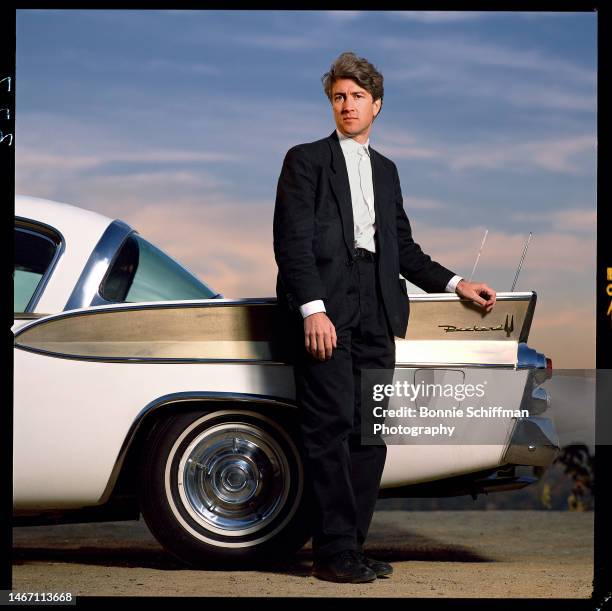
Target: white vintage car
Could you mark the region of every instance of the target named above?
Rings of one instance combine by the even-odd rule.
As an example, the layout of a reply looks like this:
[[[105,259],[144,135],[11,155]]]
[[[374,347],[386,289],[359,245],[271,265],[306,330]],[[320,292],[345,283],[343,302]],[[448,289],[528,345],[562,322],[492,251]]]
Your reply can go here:
[[[276,327],[275,298],[225,299],[125,223],[77,207],[30,197],[16,197],[14,296],[14,525],[138,519],[141,513],[153,534],[173,554],[191,564],[263,560],[298,550],[309,537],[309,514],[297,433],[292,368],[284,359],[282,330]],[[447,442],[390,434],[380,497],[464,495],[523,487],[537,479],[528,472],[551,464],[559,448],[553,423],[545,416],[551,400],[541,385],[551,374],[551,361],[526,345],[536,301],[535,292],[499,293],[496,307],[489,315],[452,294],[411,294],[411,319],[407,338],[397,338],[397,375],[415,383],[457,382],[488,385],[487,403],[515,410],[505,417],[469,421]],[[433,397],[427,405],[433,409],[448,404],[448,399]]]

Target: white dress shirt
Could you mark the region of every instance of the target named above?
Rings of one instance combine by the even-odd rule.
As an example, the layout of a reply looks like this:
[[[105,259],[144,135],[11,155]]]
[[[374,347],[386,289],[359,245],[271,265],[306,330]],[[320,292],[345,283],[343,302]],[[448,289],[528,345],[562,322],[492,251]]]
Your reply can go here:
[[[354,224],[354,248],[363,248],[372,252],[376,251],[374,237],[376,229],[374,203],[374,195],[369,145],[369,139],[362,144],[336,130],[345,159],[348,173]],[[300,312],[304,318],[315,313],[327,311],[322,300],[315,300],[300,306]],[[455,275],[449,282],[445,288],[445,292],[454,292],[458,283],[463,277]]]
[[[348,173],[354,224],[354,247],[366,249],[371,252],[376,252],[374,236],[376,230],[373,183],[369,147],[369,139],[363,144],[342,134],[336,130],[345,159]]]

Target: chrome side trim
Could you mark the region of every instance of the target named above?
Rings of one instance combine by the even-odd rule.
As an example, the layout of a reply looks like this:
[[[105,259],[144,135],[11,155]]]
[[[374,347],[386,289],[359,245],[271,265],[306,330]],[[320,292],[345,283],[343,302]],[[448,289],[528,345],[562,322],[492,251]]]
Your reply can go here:
[[[548,466],[552,463],[559,451],[559,439],[552,421],[548,418],[536,416],[531,416],[527,418],[517,418],[515,425],[510,437],[509,445],[504,454],[502,461],[504,463],[517,465]]]
[[[24,217],[15,216],[16,225],[15,229],[44,237],[52,241],[57,247],[51,262],[26,307],[25,312],[33,312],[59,260],[65,250],[65,239],[61,233],[56,229],[46,224]]]
[[[515,368],[513,364],[498,363],[470,363],[450,362],[446,363],[438,362],[413,362],[409,363],[395,364],[395,369],[425,368],[444,369],[454,368],[455,367],[464,369],[465,368],[484,368],[507,369],[514,370]]]
[[[146,416],[163,407],[172,404],[196,401],[204,403],[226,402],[230,401],[234,402],[263,405],[281,408],[297,409],[297,405],[293,401],[288,399],[257,394],[198,391],[173,393],[159,397],[148,404],[138,413],[125,437],[105,489],[97,504],[103,504],[108,501],[116,484],[128,451]]]
[[[235,299],[218,299],[213,297],[207,300],[198,300],[163,302],[130,302],[120,303],[87,305],[74,309],[77,311],[65,311],[55,314],[46,314],[45,317],[52,317],[52,321],[54,321],[75,316],[93,315],[102,312],[112,312],[130,310],[165,309],[214,307],[223,306],[227,307],[247,305],[271,305],[276,304],[276,299],[271,298]],[[44,324],[51,321],[42,321],[34,322],[25,326],[19,330],[15,337],[16,338],[22,333],[38,324]]]
[[[94,362],[122,363],[131,364],[173,364],[177,363],[186,364],[236,364],[259,365],[279,365],[292,366],[287,362],[283,361],[252,359],[227,359],[203,358],[199,359],[171,358],[139,358],[91,357],[79,355],[69,355],[15,344],[15,348],[39,355],[70,360]],[[462,368],[490,368],[515,370],[514,366],[510,364],[490,363],[439,363],[414,362],[416,363],[396,364],[395,369],[425,368],[446,369],[455,367]]]
[[[193,307],[203,308],[224,306],[228,307],[246,305],[260,306],[277,304],[277,300],[273,297],[230,299],[213,297],[206,300],[193,300],[158,302],[148,302],[113,304],[102,303],[93,305],[92,302],[96,302],[99,283],[95,287],[95,294],[90,297],[89,302],[79,305],[79,302],[88,301],[83,296],[83,285],[87,280],[87,272],[95,263],[93,259],[97,249],[96,247],[74,290],[64,310],[87,308],[86,310],[78,312],[79,315],[95,314],[101,311],[108,312],[130,309],[130,310],[186,308]],[[447,294],[440,295],[428,294],[410,295],[410,301],[459,301],[459,296]],[[528,293],[504,293],[498,294],[498,301],[518,301],[533,297],[536,293],[530,292]],[[76,312],[63,312],[52,315],[54,320],[77,314]],[[124,239],[129,235],[131,231],[124,233]],[[120,224],[127,226],[120,221],[115,221]],[[106,264],[107,269],[111,261]]]
[[[144,357],[92,357],[81,355],[71,355],[15,344],[15,348],[44,356],[69,360],[94,362],[148,364],[171,364],[175,363],[190,364],[237,364],[270,365],[287,365],[287,363],[280,361],[250,358],[241,359],[237,358],[230,358],[226,359],[220,358],[166,358]]]
[[[109,312],[129,310],[164,309],[189,308],[194,307],[198,308],[217,307],[223,306],[227,307],[249,305],[257,306],[276,305],[276,298],[250,298],[232,299],[211,297],[211,299],[158,302],[115,303],[111,304],[103,303],[93,306],[89,303],[80,307],[75,305],[73,309],[84,309],[78,312],[63,312],[53,315],[53,320],[57,320],[74,315],[91,315],[101,312]],[[520,301],[533,293],[521,293],[509,301]],[[455,294],[455,299],[451,296],[443,301],[459,300]],[[438,297],[422,301],[439,301]],[[78,283],[73,292],[74,296],[78,288]],[[73,296],[72,295],[68,303],[71,304]],[[425,297],[432,297],[430,294]],[[65,310],[70,309],[66,306]]]
[[[91,305],[97,295],[99,287],[108,269],[121,246],[125,240],[134,230],[127,224],[119,220],[114,220],[106,229],[91,254],[63,310],[73,310]]]
[[[408,295],[411,302],[420,301],[426,302],[433,301],[461,301],[462,299],[455,293],[412,293]],[[497,293],[497,300],[502,301],[521,301],[527,299],[531,299],[535,297],[536,293],[532,291],[527,291],[525,292],[501,292]]]
[[[408,295],[410,302],[453,301],[459,301],[463,300],[456,293],[411,293]],[[502,301],[521,301],[535,299],[537,296],[534,291],[524,291],[522,292],[501,292],[497,293],[497,300]],[[224,299],[221,301],[231,301],[252,302],[264,300],[269,303],[271,302],[276,303],[277,297],[262,297],[260,298]]]

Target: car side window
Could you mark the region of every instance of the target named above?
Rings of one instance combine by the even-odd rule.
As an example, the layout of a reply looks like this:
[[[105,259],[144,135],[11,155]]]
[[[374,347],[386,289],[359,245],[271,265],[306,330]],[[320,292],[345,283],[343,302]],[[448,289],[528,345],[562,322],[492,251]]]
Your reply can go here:
[[[165,253],[137,234],[132,234],[125,241],[101,284],[99,293],[102,298],[110,302],[129,302],[206,299],[214,297],[216,293]]]
[[[59,248],[60,244],[47,236],[30,229],[16,227],[15,234],[15,254],[13,278],[14,282],[14,312],[27,312],[33,307],[33,303],[38,292],[51,269],[56,254]]]

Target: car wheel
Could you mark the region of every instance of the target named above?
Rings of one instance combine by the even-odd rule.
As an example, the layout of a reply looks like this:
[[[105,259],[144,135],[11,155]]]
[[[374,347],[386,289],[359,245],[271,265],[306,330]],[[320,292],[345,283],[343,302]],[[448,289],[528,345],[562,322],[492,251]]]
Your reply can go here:
[[[154,536],[175,556],[192,565],[271,561],[281,561],[301,547],[309,539],[310,531],[301,457],[286,425],[257,412],[228,409],[211,413],[193,412],[172,416],[156,427],[147,441],[142,462],[140,498],[143,517]]]

